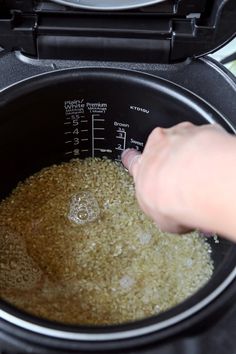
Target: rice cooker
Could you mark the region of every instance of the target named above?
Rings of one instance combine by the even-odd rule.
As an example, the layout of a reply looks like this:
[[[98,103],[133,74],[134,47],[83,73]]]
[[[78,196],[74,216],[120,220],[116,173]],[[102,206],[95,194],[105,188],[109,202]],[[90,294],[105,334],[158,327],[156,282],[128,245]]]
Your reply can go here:
[[[233,135],[236,130],[236,80],[223,66],[205,55],[228,42],[236,34],[236,5],[235,0],[74,0],[41,1],[37,0],[0,0],[0,193],[1,198],[6,197],[18,182],[44,167],[77,157],[107,157],[120,162],[122,151],[129,147],[142,151],[149,134],[155,126],[168,127],[188,119],[195,124],[218,123]],[[214,354],[234,354],[236,349],[236,305],[234,300],[236,295],[236,245],[222,238],[218,244],[209,238],[213,250],[214,274],[207,284],[181,304],[163,313],[134,322],[108,326],[79,326],[62,324],[36,317],[16,308],[5,301],[0,300],[0,353],[109,353]]]

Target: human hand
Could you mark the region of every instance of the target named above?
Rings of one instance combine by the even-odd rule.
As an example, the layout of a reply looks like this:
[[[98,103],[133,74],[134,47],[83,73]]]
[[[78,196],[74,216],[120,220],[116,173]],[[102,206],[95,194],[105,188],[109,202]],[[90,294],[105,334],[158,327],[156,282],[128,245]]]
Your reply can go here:
[[[128,149],[123,152],[122,157],[122,162],[134,179],[137,199],[142,210],[155,221],[161,230],[176,233],[183,233],[188,231],[193,228],[197,227],[211,231],[217,230],[207,216],[212,211],[212,205],[207,198],[212,199],[211,190],[209,186],[215,178],[215,174],[218,173],[218,160],[223,150],[227,140],[231,135],[227,133],[218,125],[210,125],[196,126],[188,122],[184,122],[167,129],[157,128],[153,130],[148,139],[142,155],[134,149]]]

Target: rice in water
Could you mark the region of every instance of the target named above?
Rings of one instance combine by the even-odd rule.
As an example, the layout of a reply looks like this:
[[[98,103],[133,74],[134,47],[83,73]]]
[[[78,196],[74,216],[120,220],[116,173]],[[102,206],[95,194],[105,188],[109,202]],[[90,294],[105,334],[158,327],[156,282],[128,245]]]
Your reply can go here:
[[[213,263],[210,256],[211,250],[209,245],[197,232],[182,236],[160,232],[154,223],[143,214],[136,202],[133,181],[123,167],[109,160],[90,159],[75,160],[46,168],[19,184],[9,197],[0,204],[0,297],[32,314],[60,322],[78,324],[112,324],[139,319],[159,313],[181,302],[195,292],[209,280],[213,272]]]

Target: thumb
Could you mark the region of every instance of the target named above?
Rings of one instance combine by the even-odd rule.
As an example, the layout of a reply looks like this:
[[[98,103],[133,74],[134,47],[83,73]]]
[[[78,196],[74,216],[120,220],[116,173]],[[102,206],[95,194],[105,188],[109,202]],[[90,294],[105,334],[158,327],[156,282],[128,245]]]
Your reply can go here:
[[[138,165],[140,161],[141,153],[135,149],[128,149],[124,150],[121,156],[121,159],[124,166],[127,169],[131,176],[132,176],[135,178],[137,170]]]

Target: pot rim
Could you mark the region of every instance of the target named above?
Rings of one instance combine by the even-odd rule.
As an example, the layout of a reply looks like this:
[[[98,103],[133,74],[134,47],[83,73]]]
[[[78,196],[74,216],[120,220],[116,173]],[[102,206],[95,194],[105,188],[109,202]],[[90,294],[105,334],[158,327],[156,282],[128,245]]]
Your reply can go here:
[[[160,322],[137,328],[115,331],[117,332],[103,333],[76,332],[52,328],[37,324],[32,321],[27,321],[1,309],[0,310],[0,318],[14,325],[37,334],[57,338],[61,338],[69,340],[84,341],[112,341],[116,340],[129,339],[146,335],[162,330],[177,324],[197,313],[208,305],[220,295],[230,284],[236,278],[236,266],[225,280],[212,292],[206,297],[198,303],[179,314]]]

